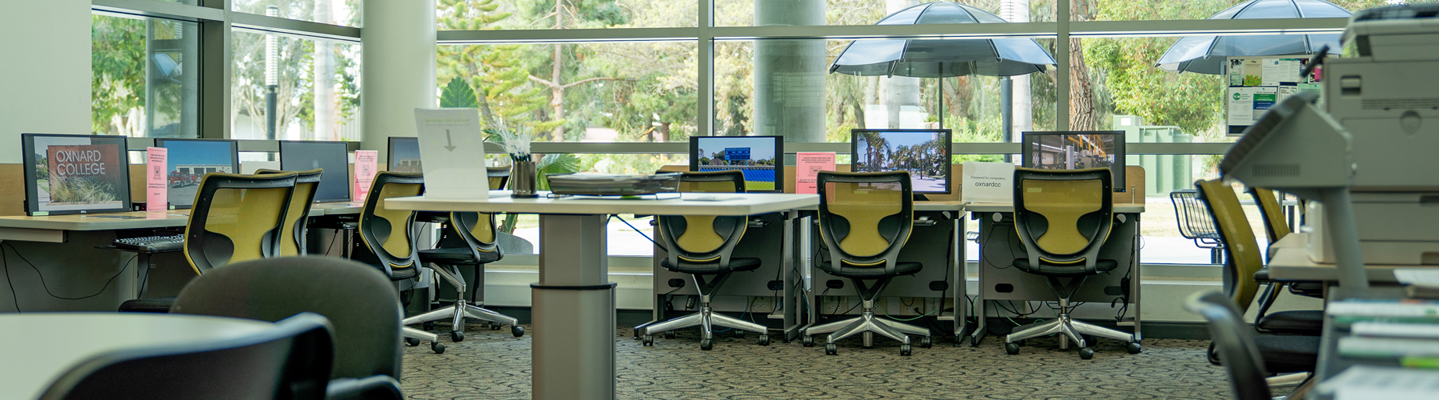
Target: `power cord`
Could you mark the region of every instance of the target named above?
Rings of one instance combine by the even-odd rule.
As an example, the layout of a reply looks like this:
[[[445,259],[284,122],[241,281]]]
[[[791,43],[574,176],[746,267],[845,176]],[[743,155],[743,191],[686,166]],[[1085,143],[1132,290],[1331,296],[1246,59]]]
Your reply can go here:
[[[664,250],[669,251],[660,245],[652,238],[644,233],[624,219],[620,217],[616,214],[612,214],[608,217],[611,219],[617,219],[629,227],[656,246]]]
[[[0,264],[3,264],[5,272],[7,284],[9,287],[12,297],[13,304],[17,313],[22,313],[18,303],[18,296],[13,286],[13,284],[8,267],[8,261],[5,257],[3,247],[0,247]]]
[[[4,243],[4,245],[9,247],[11,252],[17,256],[34,270],[42,283],[42,287],[50,297],[62,300],[82,300],[98,296],[103,293],[118,276],[128,269],[131,262],[132,262],[139,256],[137,254],[123,264],[121,269],[107,280],[105,284],[100,290],[93,294],[77,297],[71,297],[59,296],[53,293],[48,287],[43,275],[38,268],[9,243]],[[7,281],[11,286],[13,296],[13,283],[9,283],[8,262],[6,266],[7,276]],[[0,256],[4,256],[1,252]]]

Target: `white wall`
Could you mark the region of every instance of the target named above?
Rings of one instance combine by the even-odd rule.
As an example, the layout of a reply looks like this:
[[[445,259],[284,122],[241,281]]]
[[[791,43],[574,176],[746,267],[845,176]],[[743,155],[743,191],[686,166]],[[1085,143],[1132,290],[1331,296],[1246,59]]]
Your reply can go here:
[[[91,130],[91,81],[90,0],[44,0],[40,1],[7,1],[0,17],[0,63],[0,163],[21,163],[19,134],[24,133],[62,133],[89,134]]]

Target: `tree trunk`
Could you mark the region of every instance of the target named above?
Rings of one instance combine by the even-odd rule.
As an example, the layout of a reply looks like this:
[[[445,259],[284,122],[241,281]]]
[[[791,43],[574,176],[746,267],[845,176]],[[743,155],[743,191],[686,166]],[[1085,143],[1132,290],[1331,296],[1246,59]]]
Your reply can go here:
[[[551,99],[550,104],[553,110],[552,120],[557,121],[562,121],[565,117],[564,102],[564,87],[561,80],[564,61],[563,60],[562,44],[554,44],[551,78]],[[564,126],[556,126],[552,134],[552,141],[559,142],[564,140]],[[561,1],[557,1],[557,10],[556,17],[557,21],[555,29],[563,29],[561,21],[562,19],[560,7]]]
[[[1070,130],[1080,131],[1093,130],[1097,129],[1097,111],[1095,107],[1092,87],[1089,75],[1089,70],[1085,62],[1082,44],[1080,39],[1070,39],[1070,100]],[[1092,0],[1075,0],[1072,4],[1073,21],[1088,21],[1093,19],[1093,13]]]

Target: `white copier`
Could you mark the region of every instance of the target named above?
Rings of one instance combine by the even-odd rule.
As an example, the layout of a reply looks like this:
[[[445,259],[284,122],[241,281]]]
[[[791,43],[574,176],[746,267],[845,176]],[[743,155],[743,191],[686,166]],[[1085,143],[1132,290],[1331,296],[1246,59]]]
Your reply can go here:
[[[1354,14],[1343,36],[1342,58],[1327,58],[1322,67],[1323,109],[1352,135],[1352,152],[1355,168],[1351,189],[1353,211],[1365,265],[1398,265],[1439,264],[1439,5],[1434,3],[1369,9]],[[1312,260],[1330,264],[1334,259],[1322,214],[1311,209],[1306,220],[1311,233],[1309,247]]]

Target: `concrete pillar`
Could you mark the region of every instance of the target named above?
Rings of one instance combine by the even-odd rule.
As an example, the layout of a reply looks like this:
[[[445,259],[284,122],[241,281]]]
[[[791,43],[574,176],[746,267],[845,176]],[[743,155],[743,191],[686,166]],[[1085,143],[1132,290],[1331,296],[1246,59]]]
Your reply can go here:
[[[758,40],[755,45],[755,65],[754,72],[755,92],[754,135],[781,135],[789,142],[825,142],[825,78],[827,63],[824,40],[812,39],[808,40]],[[757,26],[794,25],[825,25],[825,0],[790,0],[786,1],[755,1],[755,20]]]
[[[436,63],[436,0],[366,0],[363,4],[364,26],[362,33],[363,86],[362,117],[362,149],[379,150],[381,164],[386,162],[386,148],[390,136],[416,136],[414,108],[437,108]]]
[[[1011,141],[1018,142],[1022,137],[1021,132],[1034,130],[1033,122],[1031,82],[1029,75],[1011,76],[1012,98],[1011,118],[1010,125],[1013,133]],[[999,16],[1008,22],[1019,23],[1030,22],[1030,0],[1003,0]]]
[[[901,125],[901,113],[903,109],[920,110],[924,109],[921,101],[920,78],[896,76],[894,77],[880,77],[880,84],[883,90],[883,103],[887,120],[887,128],[895,129],[902,128],[925,128],[919,125],[905,126]],[[887,14],[892,14],[915,5],[921,4],[919,0],[887,0]],[[939,101],[943,101],[940,94]]]

